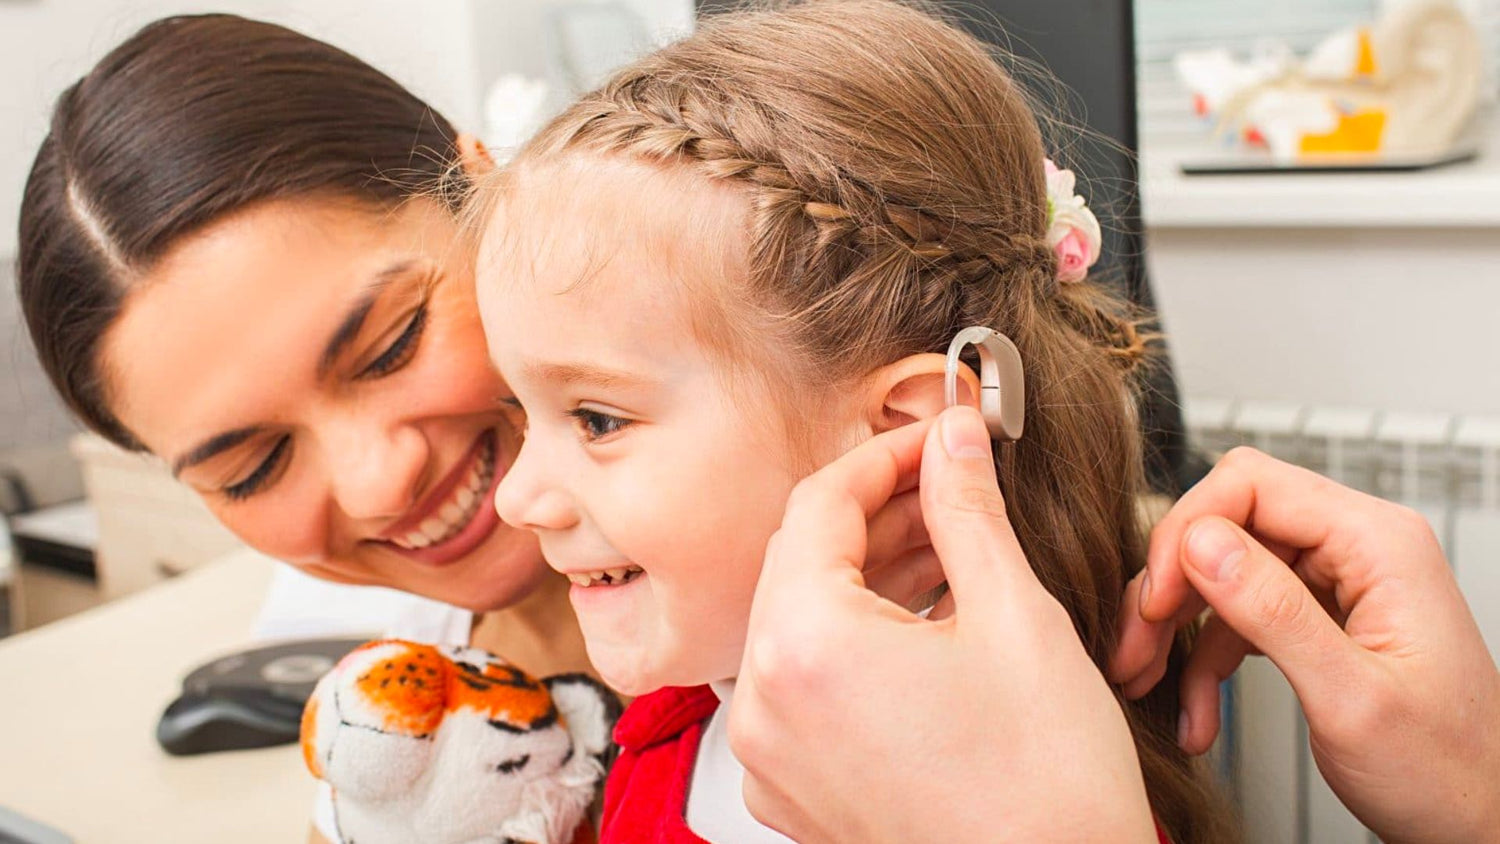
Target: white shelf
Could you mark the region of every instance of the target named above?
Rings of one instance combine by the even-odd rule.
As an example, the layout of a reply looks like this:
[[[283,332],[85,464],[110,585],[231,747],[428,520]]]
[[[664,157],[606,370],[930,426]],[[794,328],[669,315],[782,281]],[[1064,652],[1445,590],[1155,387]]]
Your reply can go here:
[[[1500,228],[1500,121],[1489,122],[1478,130],[1480,154],[1475,161],[1416,172],[1314,174],[1183,175],[1178,167],[1185,160],[1212,158],[1217,150],[1207,133],[1143,135],[1140,170],[1143,213],[1147,229],[1260,228]]]

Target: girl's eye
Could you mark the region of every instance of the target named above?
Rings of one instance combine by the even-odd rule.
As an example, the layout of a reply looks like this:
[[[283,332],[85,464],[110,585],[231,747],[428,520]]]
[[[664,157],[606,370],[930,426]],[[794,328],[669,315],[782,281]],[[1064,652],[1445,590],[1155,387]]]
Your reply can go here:
[[[398,369],[408,363],[414,354],[426,324],[428,307],[424,304],[417,308],[404,330],[383,353],[356,376],[361,379],[378,378]]]
[[[587,408],[577,408],[567,412],[574,420],[581,433],[587,442],[595,442],[616,433],[631,424],[631,420]]]
[[[291,441],[290,436],[282,436],[266,457],[245,479],[223,488],[223,492],[231,501],[238,501],[249,497],[262,489],[272,477],[282,463]]]

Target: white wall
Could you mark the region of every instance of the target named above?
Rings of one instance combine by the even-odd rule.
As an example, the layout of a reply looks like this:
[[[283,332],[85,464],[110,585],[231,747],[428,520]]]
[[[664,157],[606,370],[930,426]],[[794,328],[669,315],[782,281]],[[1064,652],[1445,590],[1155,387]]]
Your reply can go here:
[[[542,75],[536,35],[543,8],[565,0],[320,0],[316,3],[281,0],[116,0],[0,0],[0,261],[14,255],[19,197],[35,150],[43,135],[54,98],[111,48],[150,20],[176,13],[224,11],[278,22],[336,44],[387,72],[462,127],[478,126],[482,87],[500,71]],[[622,0],[642,16],[653,35],[680,32],[692,25],[692,0]]]
[[[1169,335],[1178,377],[1186,396],[1278,401],[1310,405],[1344,405],[1381,410],[1425,411],[1500,417],[1500,351],[1496,344],[1496,317],[1500,312],[1500,232],[1495,229],[1221,229],[1152,230],[1147,251],[1157,300]]]

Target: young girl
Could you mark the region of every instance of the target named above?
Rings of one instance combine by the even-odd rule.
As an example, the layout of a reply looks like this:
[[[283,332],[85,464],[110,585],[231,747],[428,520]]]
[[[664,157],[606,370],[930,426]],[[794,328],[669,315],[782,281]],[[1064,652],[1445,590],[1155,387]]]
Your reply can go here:
[[[502,519],[537,532],[550,565],[567,575],[591,659],[607,682],[636,699],[616,732],[623,751],[606,790],[604,841],[782,841],[750,817],[740,797],[741,771],[727,748],[723,714],[741,659],[750,602],[765,548],[797,480],[874,433],[936,414],[944,407],[944,353],[955,334],[970,325],[989,326],[1014,340],[1025,368],[1025,435],[995,448],[996,466],[1020,542],[1042,581],[1064,606],[1097,664],[1109,654],[1123,583],[1142,564],[1143,540],[1136,507],[1142,469],[1128,376],[1145,351],[1124,307],[1103,288],[1064,272],[1048,239],[1049,205],[1043,142],[1024,95],[976,40],[915,10],[877,0],[836,0],[728,18],[638,63],[556,118],[482,194],[477,288],[491,353],[529,422],[525,443],[495,495]],[[1175,682],[1162,695],[1126,706],[1160,830],[1174,842],[1223,841],[1234,837],[1210,787],[1175,744]],[[978,382],[970,371],[959,394],[973,404]]]

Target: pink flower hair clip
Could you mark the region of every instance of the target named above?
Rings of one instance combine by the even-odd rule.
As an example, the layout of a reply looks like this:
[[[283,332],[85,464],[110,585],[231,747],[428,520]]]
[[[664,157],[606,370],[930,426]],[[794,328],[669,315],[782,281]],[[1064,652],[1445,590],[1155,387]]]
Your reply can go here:
[[[1049,158],[1045,163],[1047,185],[1048,221],[1047,242],[1057,256],[1057,281],[1068,284],[1082,282],[1087,276],[1088,270],[1099,260],[1102,248],[1102,234],[1099,222],[1083,198],[1075,193],[1076,177],[1072,170],[1060,169]]]

